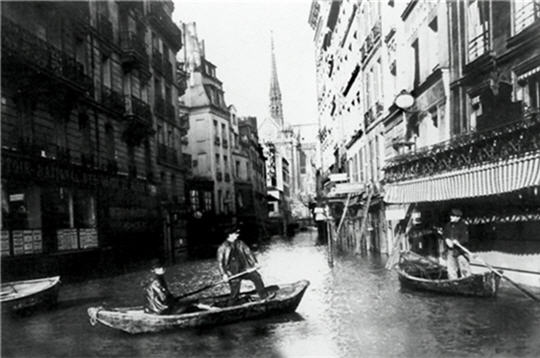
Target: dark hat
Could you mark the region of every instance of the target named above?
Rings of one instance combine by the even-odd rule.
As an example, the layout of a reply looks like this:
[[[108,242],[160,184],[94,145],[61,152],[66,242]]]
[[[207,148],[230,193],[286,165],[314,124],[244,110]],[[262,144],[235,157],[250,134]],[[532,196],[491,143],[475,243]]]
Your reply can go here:
[[[236,232],[239,233],[240,233],[240,226],[236,225],[231,225],[227,227],[226,227],[224,231],[226,235],[229,235]]]
[[[151,270],[153,270],[160,267],[164,267],[162,260],[156,258],[151,261]]]
[[[464,215],[463,214],[461,210],[456,208],[455,208],[451,210],[451,214],[452,216],[456,216],[460,217]]]

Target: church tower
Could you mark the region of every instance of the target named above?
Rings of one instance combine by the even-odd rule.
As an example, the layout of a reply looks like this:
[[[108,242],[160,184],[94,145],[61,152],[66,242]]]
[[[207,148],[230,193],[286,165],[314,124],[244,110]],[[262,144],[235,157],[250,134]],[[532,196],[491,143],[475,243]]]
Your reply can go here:
[[[272,69],[269,94],[270,98],[270,116],[283,128],[284,125],[283,120],[283,115],[281,93],[277,75],[276,60],[275,61],[274,44],[273,35],[271,32],[271,55]]]

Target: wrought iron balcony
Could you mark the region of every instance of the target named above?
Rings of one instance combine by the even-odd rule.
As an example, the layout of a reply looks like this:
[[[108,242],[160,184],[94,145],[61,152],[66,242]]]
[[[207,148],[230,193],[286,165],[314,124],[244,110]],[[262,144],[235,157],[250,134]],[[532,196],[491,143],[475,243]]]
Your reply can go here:
[[[160,73],[162,73],[163,69],[163,62],[161,53],[156,49],[154,48],[152,52],[152,68]]]
[[[177,149],[173,148],[161,143],[158,143],[158,155],[157,157],[158,163],[167,165],[171,165],[177,167],[179,167],[180,164]]]
[[[489,50],[489,31],[485,31],[479,34],[473,38],[469,40],[468,47],[468,59],[470,63],[485,53]]]
[[[130,118],[134,118],[146,124],[152,125],[152,115],[151,111],[150,106],[141,100],[133,96],[125,96],[125,105],[126,111],[123,116]]]
[[[384,169],[386,182],[394,182],[428,176],[505,159],[515,156],[519,156],[529,152],[540,150],[540,112],[527,113],[523,118],[500,127],[486,131],[474,132],[454,138],[448,141],[421,148],[416,151],[391,158]]]
[[[32,74],[38,77],[44,75],[71,88],[79,92],[91,92],[93,85],[91,78],[84,73],[84,66],[66,53],[58,49],[49,43],[43,40],[6,17],[2,17],[2,60],[3,64],[8,66],[12,64],[16,66],[23,64],[29,68],[34,70]],[[17,70],[17,76],[24,76],[26,75]],[[37,82],[33,84],[39,86],[41,82]]]
[[[105,86],[102,86],[102,94],[101,98],[103,106],[110,110],[114,112],[122,113],[124,110],[124,103],[123,96],[119,93]]]
[[[153,27],[157,28],[171,46],[174,52],[178,51],[182,45],[182,33],[180,29],[175,25],[171,18],[163,8],[164,4],[160,2],[155,1],[150,3],[150,11],[148,15],[148,19],[150,23]]]
[[[134,66],[140,68],[146,68],[148,65],[148,56],[146,51],[146,47],[144,37],[132,31],[121,31],[120,34],[120,45],[122,52],[121,61],[124,66]]]

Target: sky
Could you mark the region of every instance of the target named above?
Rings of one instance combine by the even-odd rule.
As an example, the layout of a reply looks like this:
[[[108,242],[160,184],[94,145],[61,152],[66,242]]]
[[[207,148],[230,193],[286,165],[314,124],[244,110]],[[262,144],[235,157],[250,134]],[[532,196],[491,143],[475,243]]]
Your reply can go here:
[[[223,83],[227,105],[233,104],[236,108],[239,116],[256,116],[259,122],[269,116],[269,92],[271,73],[271,55],[270,34],[273,30],[277,66],[278,80],[281,87],[284,118],[285,122],[291,124],[317,124],[317,104],[316,99],[314,46],[313,39],[314,33],[307,21],[312,0],[174,0],[175,6],[173,17],[174,22],[196,22],[198,37],[204,40],[207,59],[217,66],[217,76]],[[297,127],[308,142],[314,140],[317,129],[316,125]]]

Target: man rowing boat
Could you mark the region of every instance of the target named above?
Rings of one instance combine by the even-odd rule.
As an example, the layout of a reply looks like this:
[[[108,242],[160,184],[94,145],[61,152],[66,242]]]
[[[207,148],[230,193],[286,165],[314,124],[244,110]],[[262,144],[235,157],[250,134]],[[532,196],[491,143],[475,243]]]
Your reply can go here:
[[[230,280],[229,278],[236,274],[247,271],[256,267],[257,261],[254,255],[248,246],[243,241],[238,239],[241,230],[235,226],[231,226],[227,232],[227,239],[222,243],[218,249],[217,256],[218,265],[224,281],[229,283],[231,292],[229,300],[230,305],[234,304],[238,298],[240,291],[242,278],[252,281],[256,288],[258,294],[261,299],[269,298],[260,274],[255,270],[247,273],[238,278]]]

